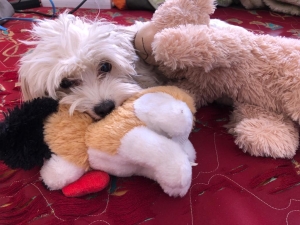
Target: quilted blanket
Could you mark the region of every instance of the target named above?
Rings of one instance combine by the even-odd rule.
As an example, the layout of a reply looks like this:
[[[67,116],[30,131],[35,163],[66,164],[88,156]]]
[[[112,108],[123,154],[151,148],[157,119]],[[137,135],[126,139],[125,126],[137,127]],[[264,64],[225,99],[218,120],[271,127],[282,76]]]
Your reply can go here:
[[[79,198],[66,198],[61,191],[49,191],[39,179],[39,167],[28,171],[10,169],[0,162],[0,225],[7,225],[27,224],[34,225],[46,224],[65,225],[73,224],[78,225],[92,224],[129,225],[135,224],[148,225],[196,225],[200,224],[207,225],[280,225],[284,224],[293,225],[299,224],[300,218],[300,150],[292,160],[253,157],[241,151],[234,143],[233,137],[229,135],[223,125],[227,123],[231,108],[214,104],[199,109],[196,115],[196,125],[190,137],[196,149],[198,166],[193,167],[193,178],[191,187],[186,196],[182,198],[172,198],[165,194],[156,182],[142,177],[134,177],[124,178],[112,177],[109,187],[100,192]],[[0,112],[20,104],[20,89],[17,80],[18,58],[30,50],[19,41],[30,38],[26,30],[31,28],[31,22],[19,21],[9,21],[3,25],[9,30],[0,32]],[[226,7],[217,9],[213,17],[244,27],[256,33],[285,36],[293,38],[300,38],[300,18],[265,10],[247,10],[243,8]],[[132,24],[135,20],[146,21],[151,18],[153,12],[145,11],[121,11],[114,9],[97,11],[99,10],[77,10],[76,15],[92,18],[103,17],[110,21],[126,25]],[[43,17],[22,13],[13,16],[42,18]],[[49,13],[53,12],[48,8],[37,8],[38,12]],[[57,9],[59,14],[65,9]]]

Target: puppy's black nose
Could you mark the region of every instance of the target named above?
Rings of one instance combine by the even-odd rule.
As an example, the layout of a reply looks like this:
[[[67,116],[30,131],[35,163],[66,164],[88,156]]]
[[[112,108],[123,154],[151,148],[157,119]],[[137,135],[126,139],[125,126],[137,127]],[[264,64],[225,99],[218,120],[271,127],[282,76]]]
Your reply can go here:
[[[106,100],[102,102],[94,107],[94,111],[97,115],[102,117],[103,118],[107,115],[114,110],[115,106],[115,105],[114,101],[110,100]]]

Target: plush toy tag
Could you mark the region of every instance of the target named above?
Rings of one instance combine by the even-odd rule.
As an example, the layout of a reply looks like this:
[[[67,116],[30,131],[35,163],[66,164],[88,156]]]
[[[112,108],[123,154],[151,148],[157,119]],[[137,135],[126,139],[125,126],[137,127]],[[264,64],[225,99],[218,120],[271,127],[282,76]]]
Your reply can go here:
[[[184,145],[185,142],[188,141],[189,134],[188,134],[184,136],[183,135],[181,136],[176,136],[172,137],[172,140],[177,143],[181,145]],[[191,166],[197,166],[198,164],[194,162],[190,162]]]
[[[152,47],[151,45],[154,39],[155,34],[159,31],[158,30],[152,23],[145,23],[145,24],[137,33],[134,42],[137,53],[145,62],[152,65],[156,65],[157,64],[152,53]]]
[[[183,145],[188,139],[189,134],[188,134],[184,136],[176,136],[172,137],[172,140],[181,145]]]

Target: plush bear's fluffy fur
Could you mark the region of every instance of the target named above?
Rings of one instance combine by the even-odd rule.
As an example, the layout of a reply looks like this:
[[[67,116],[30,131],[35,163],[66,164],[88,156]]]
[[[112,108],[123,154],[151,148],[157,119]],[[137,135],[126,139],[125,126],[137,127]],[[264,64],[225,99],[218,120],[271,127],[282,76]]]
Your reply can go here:
[[[156,11],[151,22],[147,26],[155,30],[153,38],[145,37],[141,31],[137,37],[141,36],[146,39],[153,40],[149,43],[144,43],[144,49],[149,50],[147,53],[149,62],[154,62],[169,80],[169,84],[173,84],[190,91],[195,97],[198,108],[199,107],[225,96],[232,99],[235,107],[228,125],[229,132],[234,135],[236,144],[251,155],[264,156],[293,158],[298,146],[298,125],[300,121],[300,40],[264,35],[258,35],[237,26],[213,27],[208,24],[207,16],[211,13],[214,6],[213,1],[201,0],[169,0]],[[169,17],[182,19],[169,23]],[[182,14],[188,9],[193,9],[192,13]],[[138,49],[143,53],[143,49]]]

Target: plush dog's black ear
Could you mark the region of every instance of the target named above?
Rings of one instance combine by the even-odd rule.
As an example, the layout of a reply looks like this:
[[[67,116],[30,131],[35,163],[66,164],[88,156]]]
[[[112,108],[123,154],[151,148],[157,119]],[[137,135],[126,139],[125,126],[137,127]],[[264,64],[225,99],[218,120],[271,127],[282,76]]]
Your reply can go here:
[[[28,102],[25,102],[20,106],[13,109],[4,114],[5,119],[0,124],[0,160],[3,160],[6,165],[13,169],[20,168],[27,170],[37,166],[43,165],[44,159],[50,159],[52,152],[44,141],[43,131],[44,129],[44,120],[50,115],[58,110],[58,101],[50,98],[38,98]]]

